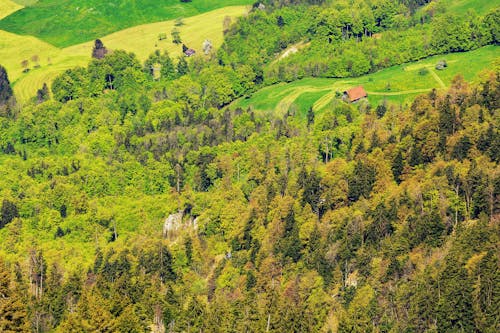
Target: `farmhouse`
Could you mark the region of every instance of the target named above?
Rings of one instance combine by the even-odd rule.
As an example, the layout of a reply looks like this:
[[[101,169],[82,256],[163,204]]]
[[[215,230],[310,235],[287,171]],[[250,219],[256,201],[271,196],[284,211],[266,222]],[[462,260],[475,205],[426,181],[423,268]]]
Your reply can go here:
[[[197,52],[193,49],[187,49],[184,53],[184,55],[188,57],[192,56]]]
[[[343,96],[343,100],[347,102],[353,103],[358,101],[363,98],[364,98],[368,97],[366,92],[362,86],[358,86],[350,89],[346,91],[344,91]]]

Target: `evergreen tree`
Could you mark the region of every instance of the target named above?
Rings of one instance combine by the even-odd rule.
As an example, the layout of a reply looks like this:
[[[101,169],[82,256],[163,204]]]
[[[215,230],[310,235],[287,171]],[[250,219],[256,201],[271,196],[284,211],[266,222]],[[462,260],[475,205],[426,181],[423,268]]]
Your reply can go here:
[[[385,103],[378,105],[376,109],[376,114],[378,118],[382,118],[385,114],[387,110]]]
[[[308,129],[313,123],[314,125],[315,114],[312,106],[310,107],[309,108],[307,114],[307,123]]]
[[[282,254],[282,260],[285,264],[288,258],[295,262],[296,262],[300,259],[302,246],[299,236],[299,232],[296,220],[295,219],[293,210],[291,210],[284,219],[284,231],[282,237],[278,241],[275,248],[275,252]]]
[[[392,171],[395,181],[399,184],[401,181],[401,176],[403,172],[404,168],[404,162],[401,150],[399,150],[392,162],[392,168],[391,166]]]
[[[439,104],[438,108],[439,114],[439,122],[440,134],[443,136],[447,136],[452,134],[456,131],[457,127],[457,120],[456,115],[451,102],[451,97],[448,93],[443,101]]]
[[[472,146],[472,144],[468,136],[467,137],[466,135],[461,137],[454,147],[452,153],[452,158],[457,159],[461,161],[466,158],[469,151]]]
[[[7,224],[11,222],[14,218],[19,217],[18,209],[16,205],[8,199],[4,199],[2,203],[2,206],[0,212],[0,229],[4,227]]]
[[[371,192],[376,179],[376,174],[375,170],[362,161],[358,160],[355,166],[353,174],[349,178],[349,190],[348,197],[350,201],[356,201],[362,196],[368,198]]]
[[[475,331],[474,318],[472,302],[472,286],[465,269],[461,265],[460,261],[455,258],[449,257],[446,262],[446,266],[440,277],[439,285],[440,291],[440,297],[437,306],[437,323],[439,332],[471,332]]]
[[[49,89],[46,83],[44,83],[42,87],[42,88],[37,90],[37,103],[42,103],[45,101],[49,100],[50,96],[49,93]]]
[[[11,99],[13,95],[13,91],[10,85],[10,83],[6,69],[1,65],[0,66],[0,107],[1,107],[6,104]]]
[[[282,28],[285,24],[284,18],[280,15],[277,18],[277,23],[278,27]]]

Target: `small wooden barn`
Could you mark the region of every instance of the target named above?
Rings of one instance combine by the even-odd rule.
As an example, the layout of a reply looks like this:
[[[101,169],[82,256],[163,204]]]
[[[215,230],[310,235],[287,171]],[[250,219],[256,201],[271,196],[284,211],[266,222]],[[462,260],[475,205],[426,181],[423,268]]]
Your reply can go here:
[[[197,52],[193,49],[189,49],[185,51],[184,54],[184,55],[188,57],[192,56]]]
[[[356,102],[363,98],[367,98],[367,94],[366,92],[362,86],[358,86],[345,91],[344,90],[343,96],[343,100],[347,102],[352,103]]]

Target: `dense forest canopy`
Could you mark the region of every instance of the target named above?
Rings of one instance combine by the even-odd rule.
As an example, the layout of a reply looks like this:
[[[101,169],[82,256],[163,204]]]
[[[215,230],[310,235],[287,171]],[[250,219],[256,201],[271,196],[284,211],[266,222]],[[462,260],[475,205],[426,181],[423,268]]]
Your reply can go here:
[[[500,67],[498,63],[484,71],[473,84],[455,76],[450,87],[425,93],[407,105],[356,103],[346,103],[338,95],[323,109],[300,113],[292,107],[284,113],[237,108],[233,102],[271,84],[307,77],[352,77],[437,54],[467,51],[498,42],[499,8],[483,14],[449,12],[440,2],[371,0],[341,1],[270,1],[255,4],[250,14],[227,27],[223,46],[205,56],[171,58],[167,53],[156,51],[142,64],[133,53],[107,49],[100,40],[95,42],[94,57],[87,66],[68,69],[49,86],[44,83],[28,105],[16,104],[5,69],[0,68],[0,332],[491,332],[500,330],[500,278],[498,248],[500,231]],[[306,46],[279,61],[281,52],[300,43]]]

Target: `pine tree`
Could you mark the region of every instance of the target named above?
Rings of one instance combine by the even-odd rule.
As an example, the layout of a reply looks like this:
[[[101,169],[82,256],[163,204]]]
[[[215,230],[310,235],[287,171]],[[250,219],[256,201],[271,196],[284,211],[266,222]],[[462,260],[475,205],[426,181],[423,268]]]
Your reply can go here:
[[[13,91],[10,85],[10,83],[6,69],[1,65],[0,66],[0,107],[6,104],[10,100],[13,95]]]
[[[460,262],[454,258],[449,257],[446,262],[446,267],[440,276],[439,286],[440,292],[440,297],[437,306],[437,323],[439,332],[475,332],[473,308],[472,303],[472,286],[467,274],[467,271],[462,267]]]
[[[295,219],[293,210],[291,209],[290,211],[284,219],[284,230],[282,238],[278,241],[275,248],[275,252],[281,253],[283,262],[286,262],[288,258],[295,262],[296,262],[300,259],[302,246],[299,236],[299,232],[296,220]]]
[[[280,26],[280,28],[284,26],[285,24],[284,18],[281,15],[277,17],[277,24],[279,28]]]
[[[456,145],[454,147],[452,153],[452,158],[457,159],[461,161],[466,158],[468,153],[472,146],[472,144],[468,136],[464,135],[464,136],[460,138]]]
[[[5,225],[9,223],[15,218],[19,216],[18,209],[16,205],[8,199],[4,199],[2,203],[2,206],[0,212],[0,229],[4,227]]]
[[[307,123],[308,129],[313,123],[314,125],[315,114],[312,106],[308,109],[307,116]]]
[[[42,87],[42,88],[37,90],[37,103],[39,104],[44,102],[45,101],[49,100],[50,96],[49,93],[49,89],[46,83],[44,83]]]
[[[362,196],[368,198],[371,192],[376,179],[376,171],[372,168],[364,163],[360,160],[357,161],[353,174],[349,178],[349,188],[348,197],[350,201],[356,201]]]
[[[403,152],[399,151],[398,152],[393,160],[392,165],[392,170],[395,181],[399,184],[401,181],[401,176],[403,172],[404,168],[404,162],[403,158],[402,153]]]

